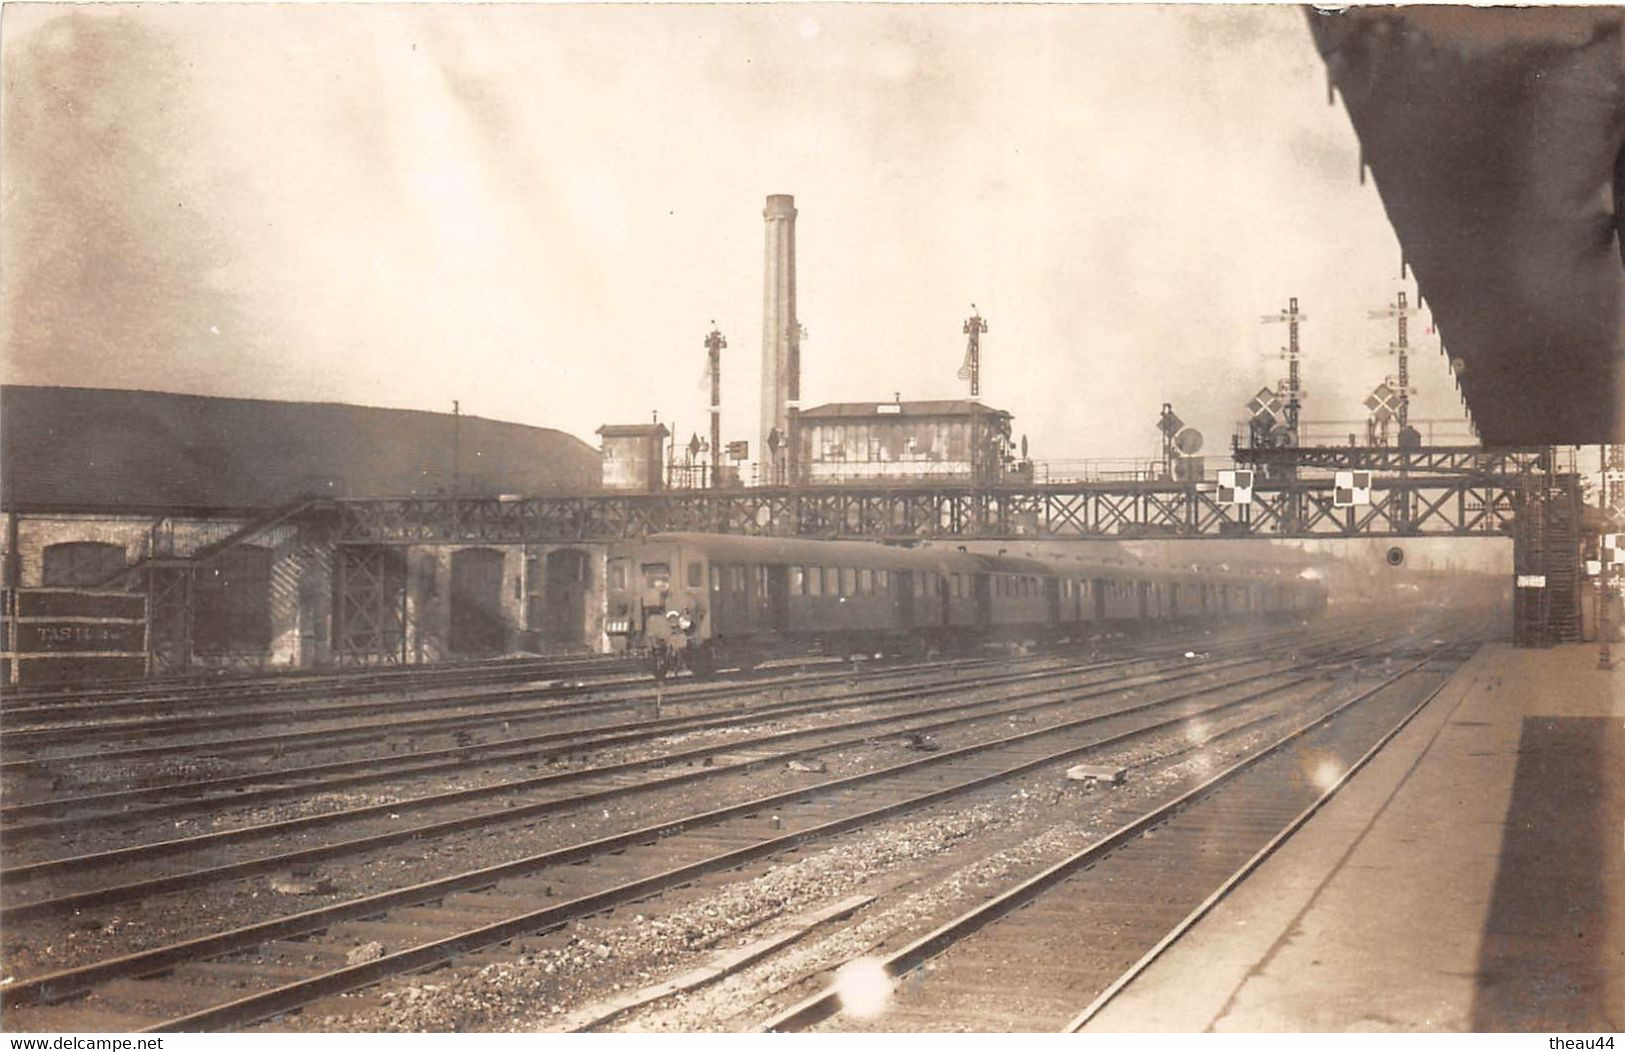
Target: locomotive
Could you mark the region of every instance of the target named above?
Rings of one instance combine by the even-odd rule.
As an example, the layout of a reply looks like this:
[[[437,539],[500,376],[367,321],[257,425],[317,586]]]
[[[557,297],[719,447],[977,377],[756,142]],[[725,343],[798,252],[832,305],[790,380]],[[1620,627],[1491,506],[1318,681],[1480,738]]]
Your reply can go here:
[[[1309,616],[1325,606],[1325,591],[1318,582],[1211,571],[1174,572],[1098,561],[1055,562],[942,548],[903,549],[869,542],[808,540],[674,532],[616,545],[608,552],[606,632],[614,652],[646,655],[657,678],[685,669],[702,676],[724,666],[752,667],[766,658],[813,652],[833,655],[968,652],[987,642],[1079,640],[1115,634],[1139,634],[1161,626]]]

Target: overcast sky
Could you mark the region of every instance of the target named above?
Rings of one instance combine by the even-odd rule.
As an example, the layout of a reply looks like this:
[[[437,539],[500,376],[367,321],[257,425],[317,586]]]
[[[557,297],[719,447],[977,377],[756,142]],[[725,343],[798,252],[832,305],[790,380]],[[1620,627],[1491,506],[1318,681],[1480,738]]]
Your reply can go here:
[[[724,437],[755,439],[761,332],[762,207],[766,194],[793,193],[798,206],[800,316],[810,335],[803,356],[803,401],[960,397],[961,324],[974,300],[991,326],[984,342],[983,401],[1012,411],[1038,459],[1151,455],[1163,400],[1223,448],[1248,396],[1283,372],[1284,327],[1259,324],[1296,294],[1305,313],[1307,418],[1352,420],[1392,360],[1366,353],[1390,341],[1392,326],[1366,318],[1399,291],[1400,253],[1373,185],[1359,183],[1357,143],[1296,7],[573,6],[61,7],[4,7],[4,380],[450,410],[562,429],[591,441],[598,424],[661,419],[704,432],[703,339],[713,318],[726,335]],[[1415,417],[1462,420],[1459,400],[1425,318],[1416,323]]]

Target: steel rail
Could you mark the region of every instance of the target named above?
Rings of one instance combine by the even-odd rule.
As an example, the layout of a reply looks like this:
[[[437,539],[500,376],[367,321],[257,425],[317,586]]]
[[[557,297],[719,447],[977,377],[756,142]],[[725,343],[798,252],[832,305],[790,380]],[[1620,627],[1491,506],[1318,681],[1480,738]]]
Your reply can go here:
[[[627,708],[647,704],[655,699],[648,683],[629,683],[607,689],[640,692],[630,696],[589,696],[588,700],[495,711],[390,720],[319,730],[138,747],[38,757],[0,762],[0,773],[9,774],[46,768],[156,757],[171,758],[180,750],[217,754],[267,752],[302,744],[364,741],[385,738],[405,730],[430,730],[494,725],[519,719],[542,719],[577,712],[597,712],[609,707]],[[803,685],[852,676],[850,668],[806,675],[770,675],[707,685],[691,681],[672,691],[659,690],[659,696],[672,705],[695,700],[716,700],[759,691],[778,684]],[[434,706],[444,708],[495,704],[513,697],[557,698],[579,694],[582,688],[566,686],[515,689],[488,696],[474,695]],[[873,675],[907,675],[921,666],[892,667]],[[5,734],[8,751],[18,745]],[[74,728],[60,728],[60,733],[71,737]]]
[[[169,683],[134,680],[123,686],[106,686],[9,689],[0,705],[0,716],[69,709],[76,707],[155,706],[263,697],[270,701],[327,693],[362,693],[410,688],[444,679],[455,683],[494,682],[580,671],[638,669],[635,661],[618,655],[596,655],[588,657],[554,660],[541,659],[471,662],[451,661],[409,666],[388,672],[314,673],[280,672],[250,677],[218,676]]]
[[[368,964],[350,966],[154,1025],[147,1032],[182,1032],[251,1022],[324,996],[357,988],[393,974],[416,969],[529,932],[551,928],[561,923],[677,886],[711,873],[731,869],[800,845],[857,828],[1077,757],[1081,754],[1163,730],[1193,717],[1186,715],[1050,753],[966,781],[721,854],[518,917],[497,922],[391,954]],[[1206,709],[1194,715],[1206,715],[1217,709],[1257,702],[1262,694]]]
[[[881,965],[888,976],[899,979],[971,934],[1008,913],[1235,778],[1292,743],[1436,660],[1436,653],[1397,672],[1167,802],[1159,804],[1045,870],[934,929],[886,957]],[[767,1020],[759,1028],[764,1031],[804,1030],[840,1012],[839,991],[833,986],[812,995]]]
[[[794,714],[828,702],[828,694],[757,706],[742,714],[719,716],[702,713],[630,721],[417,752],[397,758],[370,757],[68,797],[56,797],[0,807],[0,821],[41,814],[60,815],[64,808],[110,807],[183,794],[190,799],[167,806],[116,812],[101,817],[102,822],[124,824],[152,815],[185,813],[210,807],[210,801],[196,799],[194,794],[264,783],[366,770],[369,775],[265,790],[268,796],[239,792],[226,799],[233,804],[294,796],[313,789],[348,787],[404,775],[409,776],[453,770],[476,763],[483,765],[555,754],[561,750],[537,750],[529,747],[558,742],[580,742],[561,751],[604,744],[622,744],[679,729],[726,725],[766,714]],[[1164,652],[1030,671],[964,679],[959,668],[954,678],[903,686],[879,687],[840,696],[854,702],[911,697],[936,684],[939,691],[1005,683],[1171,659],[1174,655]],[[0,828],[0,835],[34,836],[39,832],[93,824],[97,816],[63,819],[54,825],[35,823]],[[696,692],[668,699],[673,704],[716,700],[757,690],[729,687],[716,694]],[[610,708],[643,707],[650,699],[635,699],[639,704],[610,701],[581,702],[578,710],[594,715]],[[1341,629],[1312,640],[1297,640],[1285,645],[1310,650],[1356,632],[1352,629]],[[853,676],[849,674],[797,679],[795,686],[815,688]],[[577,706],[544,706],[536,719],[576,714]],[[914,674],[917,666],[869,674],[870,682]],[[532,722],[522,710],[502,722]]]
[[[223,881],[419,839],[526,818],[740,772],[875,740],[875,734],[864,733],[727,765],[706,767],[682,774],[428,823],[332,844],[322,845],[115,886],[0,907],[0,921],[11,922],[43,914],[69,912]],[[190,848],[217,848],[241,831],[257,835],[305,830],[323,825],[451,804],[496,795],[509,795],[572,781],[591,780],[706,758],[777,742],[921,720],[888,733],[901,734],[932,730],[1073,704],[1096,697],[1161,685],[1211,672],[1210,668],[1159,678],[1148,672],[1148,682],[1120,684],[1048,700],[1012,705],[1015,700],[1046,696],[1072,688],[1051,687],[934,710],[873,717],[830,727],[810,728],[702,747],[666,756],[541,776],[303,818],[246,830],[200,835],[180,842]],[[146,845],[53,861],[18,870],[78,871],[90,866],[151,855]],[[1203,685],[1201,692],[1224,690],[1265,679],[1291,677],[1276,689],[1285,689],[1318,678],[1318,673],[1296,675],[1297,669],[1287,668],[1253,674],[1223,683]],[[1141,711],[1144,704],[1089,717],[1085,722]],[[933,719],[937,714],[974,708],[992,710],[948,719]]]
[[[42,1003],[69,997],[115,978],[145,975],[189,961],[207,959],[274,940],[310,933],[344,921],[375,916],[395,908],[435,902],[450,893],[489,887],[503,879],[657,841],[695,826],[710,825],[820,793],[833,792],[1036,741],[1093,723],[1171,704],[1208,691],[1200,688],[1100,715],[949,750],[864,773],[816,783],[535,855],[356,899],[23,980],[0,989],[0,1008]],[[966,781],[732,851],[540,911],[531,913],[320,977],[315,985],[299,983],[247,999],[261,1016],[324,993],[366,984],[394,969],[407,969],[441,961],[448,952],[461,952],[545,928],[556,916],[579,916],[683,882],[713,870],[733,868],[754,858],[980,788],[1075,756],[1162,730],[1218,709],[1247,704],[1289,687],[1281,685],[1232,701],[1054,751]],[[189,1017],[176,1023],[182,1030],[203,1021]],[[292,986],[303,991],[293,1003],[285,1000]]]
[[[1073,1033],[1078,1032],[1171,946],[1230,893],[1318,812],[1395,737],[1414,721],[1449,684],[1449,679],[1427,695],[1386,732],[1313,801],[1291,820],[1209,895],[1090,1003],[1063,1026],[1062,1032]]]
[[[262,790],[160,804],[136,811],[120,810],[3,827],[0,838],[26,838],[110,824],[128,824],[150,818],[212,810],[219,804],[258,803],[400,778],[447,772],[471,766],[528,760],[650,740],[678,731],[718,728],[757,722],[771,716],[797,715],[830,707],[850,707],[1032,680],[1085,674],[1159,659],[1134,658],[972,679],[936,679],[923,686],[892,686],[770,703],[742,712],[676,715],[518,737],[497,742],[429,751],[398,758],[400,763],[379,768],[380,758],[374,757],[98,794],[36,801],[0,809],[0,816],[11,818],[40,814],[56,815],[70,806],[117,806],[157,797],[198,793],[260,783],[273,783]],[[277,785],[290,779],[356,770],[365,774]]]

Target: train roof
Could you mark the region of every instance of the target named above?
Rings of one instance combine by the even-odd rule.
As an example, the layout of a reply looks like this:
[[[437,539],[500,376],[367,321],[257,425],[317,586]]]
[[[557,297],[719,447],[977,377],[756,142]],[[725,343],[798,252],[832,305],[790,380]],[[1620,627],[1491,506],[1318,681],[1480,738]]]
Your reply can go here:
[[[818,565],[841,565],[872,569],[927,570],[938,572],[974,572],[982,567],[977,558],[960,552],[941,549],[908,549],[865,541],[830,541],[775,537],[757,537],[696,532],[670,532],[650,535],[647,539],[650,543],[674,542],[702,552],[713,560]]]
[[[648,535],[649,543],[676,543],[705,554],[709,559],[730,562],[849,566],[859,568],[946,573],[999,573],[1065,577],[1076,579],[1120,579],[1177,582],[1199,577],[1205,581],[1238,585],[1272,583],[1300,587],[1308,583],[1295,576],[1272,576],[1200,567],[1193,572],[1179,567],[1153,566],[1093,560],[1047,562],[1037,558],[968,552],[941,546],[909,549],[867,541],[752,536],[698,532],[670,532]]]

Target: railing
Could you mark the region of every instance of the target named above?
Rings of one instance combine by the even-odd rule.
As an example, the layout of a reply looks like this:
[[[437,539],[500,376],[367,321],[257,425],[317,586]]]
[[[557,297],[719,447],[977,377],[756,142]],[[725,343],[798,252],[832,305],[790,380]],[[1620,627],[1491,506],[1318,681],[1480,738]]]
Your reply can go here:
[[[1342,446],[1367,444],[1367,419],[1350,420],[1300,420],[1298,442],[1299,446]],[[1411,419],[1409,425],[1419,431],[1423,446],[1475,446],[1480,444],[1470,422],[1459,419]],[[1232,433],[1235,445],[1246,446],[1252,441],[1249,426],[1245,421],[1235,425]],[[1390,424],[1389,445],[1397,445],[1398,429],[1397,422]]]
[[[1167,479],[1167,465],[1160,460],[1135,458],[1092,458],[1037,461],[1032,462],[1032,480],[1039,484],[1055,484],[1109,482],[1151,482]]]

